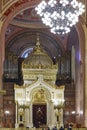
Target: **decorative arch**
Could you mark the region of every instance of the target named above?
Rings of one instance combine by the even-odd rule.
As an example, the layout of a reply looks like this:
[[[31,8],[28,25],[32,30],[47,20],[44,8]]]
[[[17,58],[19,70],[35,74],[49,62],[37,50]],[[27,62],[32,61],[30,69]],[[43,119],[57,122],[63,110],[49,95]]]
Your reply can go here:
[[[58,56],[61,55],[61,54],[63,51],[62,47],[63,48],[62,46],[61,48],[62,44],[60,46],[60,40],[59,42],[55,36],[53,38],[52,34],[50,34],[46,31],[45,30],[33,29],[28,29],[30,30],[25,30],[18,33],[12,38],[14,39],[10,39],[6,45],[7,52],[8,51],[13,51],[15,55],[15,51],[16,53],[16,55],[20,56],[23,52],[29,48],[34,48],[36,44],[36,35],[38,31],[40,39],[40,44],[44,51],[45,50],[48,54],[52,59],[55,55],[58,60]],[[24,38],[25,38],[25,42],[24,43],[22,42]],[[52,49],[51,51],[50,47],[47,47],[50,45]],[[30,42],[30,38],[31,40],[33,42]],[[16,43],[18,46],[18,47],[15,45]],[[16,47],[14,50],[14,46]],[[54,55],[53,53],[54,50]]]
[[[51,99],[51,94],[48,89],[47,89],[42,86],[38,86],[38,87],[33,89],[30,93],[30,99],[32,99],[33,104],[34,102],[38,102],[38,103],[42,102],[42,101],[46,103],[50,101]]]
[[[7,8],[7,9],[2,16],[3,18],[4,16],[4,20],[2,25],[1,32],[3,36],[2,36],[5,42],[5,35],[6,29],[12,20],[13,18],[14,17],[21,11],[26,9],[30,7],[35,7],[39,2],[39,0],[32,0],[34,1],[30,0],[26,0],[26,2],[23,0],[24,1],[19,1],[16,3],[11,4],[9,8]],[[55,37],[55,40],[58,40],[60,44],[60,45],[64,51],[64,48],[62,44],[61,43],[60,39],[59,39]]]

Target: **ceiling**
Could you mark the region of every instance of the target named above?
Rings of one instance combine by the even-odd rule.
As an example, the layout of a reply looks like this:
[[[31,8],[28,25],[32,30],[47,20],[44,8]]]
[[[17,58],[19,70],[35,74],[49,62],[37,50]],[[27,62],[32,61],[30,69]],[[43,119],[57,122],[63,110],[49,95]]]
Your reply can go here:
[[[41,47],[46,51],[51,58],[55,58],[54,57],[58,58],[62,54],[68,50],[72,48],[70,47],[74,44],[76,47],[78,44],[78,36],[75,27],[72,28],[70,33],[66,35],[55,35],[51,33],[49,28],[44,25],[41,21],[40,17],[37,15],[35,10],[33,6],[32,8],[27,9],[22,11],[15,16],[12,21],[7,28],[5,35],[6,37],[6,49],[11,52],[15,55],[21,56],[23,52],[27,49],[32,47],[34,48],[36,44],[37,33],[39,33]]]

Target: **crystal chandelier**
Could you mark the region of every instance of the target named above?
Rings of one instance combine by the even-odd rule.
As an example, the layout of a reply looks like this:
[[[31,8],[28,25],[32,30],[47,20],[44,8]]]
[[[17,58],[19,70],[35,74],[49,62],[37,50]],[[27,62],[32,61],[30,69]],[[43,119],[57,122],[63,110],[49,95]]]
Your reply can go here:
[[[51,32],[55,34],[64,34],[70,32],[70,28],[77,23],[80,15],[82,15],[82,14],[85,10],[85,6],[80,2],[79,2],[76,0],[48,0],[47,2],[44,0],[35,8],[35,9],[42,19],[42,21],[43,23],[51,28]]]

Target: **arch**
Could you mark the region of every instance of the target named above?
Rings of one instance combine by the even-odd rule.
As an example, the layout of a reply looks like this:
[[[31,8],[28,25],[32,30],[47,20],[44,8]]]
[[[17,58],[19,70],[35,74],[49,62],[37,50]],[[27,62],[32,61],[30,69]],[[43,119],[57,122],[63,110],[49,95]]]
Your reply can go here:
[[[39,86],[35,88],[30,92],[30,100],[31,98],[33,102],[36,100],[33,100],[36,95],[38,92],[39,91],[44,91],[44,95],[45,93],[44,97],[45,96],[47,100],[44,100],[44,102],[49,102],[51,99],[51,94],[48,89],[41,86]],[[40,101],[42,101],[41,99]]]
[[[26,2],[23,1],[20,1],[20,2],[17,1],[18,2],[18,6],[14,6],[17,5],[16,3],[15,4],[13,3],[13,4],[11,4],[11,6],[9,8],[7,8],[7,10],[4,13],[2,17],[4,17],[5,16],[5,19],[2,25],[1,32],[2,32],[2,36],[5,41],[5,32],[7,27],[10,23],[13,18],[16,14],[18,14],[18,12],[20,12],[22,10],[29,8],[29,7],[35,7],[39,3],[39,0],[33,0],[33,1],[32,0],[26,0]],[[14,9],[11,11],[11,9]],[[9,13],[6,13],[6,12],[9,12]],[[61,42],[60,45],[61,45]],[[8,15],[6,16],[6,15]],[[10,10],[10,11],[9,10]],[[14,11],[15,10],[15,11]],[[4,48],[4,47],[3,47]]]
[[[5,41],[5,31],[6,31],[6,29],[12,20],[18,14],[18,12],[20,12],[22,10],[29,8],[29,7],[35,7],[39,3],[39,0],[35,0],[35,1],[33,1],[31,0],[31,1],[29,0],[29,2],[28,1],[19,5],[18,7],[14,7],[15,11],[13,11],[9,13],[7,16],[5,16],[5,20],[4,21],[1,29],[1,32],[4,35],[2,37],[4,38]],[[64,50],[64,48],[63,45],[61,43],[60,39],[55,37],[55,40],[58,40],[62,49]],[[51,35],[51,37],[53,36],[52,34],[50,34]],[[9,9],[7,10],[7,12],[10,12],[8,11]],[[4,15],[5,15],[5,12]],[[13,4],[13,5],[15,5]],[[48,32],[49,33],[49,31]],[[56,36],[54,35],[54,36]],[[10,8],[10,7],[9,7]]]
[[[26,51],[29,47],[33,47],[31,48],[35,47],[36,41],[36,33],[39,32],[40,40],[41,48],[42,46],[43,50],[45,50],[52,59],[54,56],[58,59],[58,56],[61,55],[62,51],[63,53],[63,50],[60,45],[60,43],[56,38],[51,35],[53,34],[49,34],[47,31],[43,30],[39,30],[35,29],[36,30],[29,29],[31,30],[24,30],[18,33],[14,36],[15,37],[9,40],[11,41],[8,41],[6,48],[7,49],[9,50],[7,51],[13,51],[15,55],[15,51],[16,53],[16,55],[20,56],[21,53],[25,51],[26,48]],[[25,41],[23,44],[23,42],[22,38],[23,40],[25,37]],[[50,47],[47,47],[50,45],[52,49],[51,51]],[[14,45],[17,44],[18,46],[18,47],[16,46]],[[30,38],[32,42],[28,42],[30,41]],[[14,51],[14,46],[15,46],[15,50]],[[54,55],[53,53],[54,51]]]

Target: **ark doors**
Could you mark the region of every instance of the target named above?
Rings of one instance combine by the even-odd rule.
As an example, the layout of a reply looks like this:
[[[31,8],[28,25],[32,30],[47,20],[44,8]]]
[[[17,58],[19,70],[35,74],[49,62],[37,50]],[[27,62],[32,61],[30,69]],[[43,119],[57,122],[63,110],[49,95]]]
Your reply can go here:
[[[47,105],[45,104],[33,104],[33,110],[32,108],[33,112],[32,111],[33,115],[33,126],[37,128],[43,125],[46,125],[47,121]]]

